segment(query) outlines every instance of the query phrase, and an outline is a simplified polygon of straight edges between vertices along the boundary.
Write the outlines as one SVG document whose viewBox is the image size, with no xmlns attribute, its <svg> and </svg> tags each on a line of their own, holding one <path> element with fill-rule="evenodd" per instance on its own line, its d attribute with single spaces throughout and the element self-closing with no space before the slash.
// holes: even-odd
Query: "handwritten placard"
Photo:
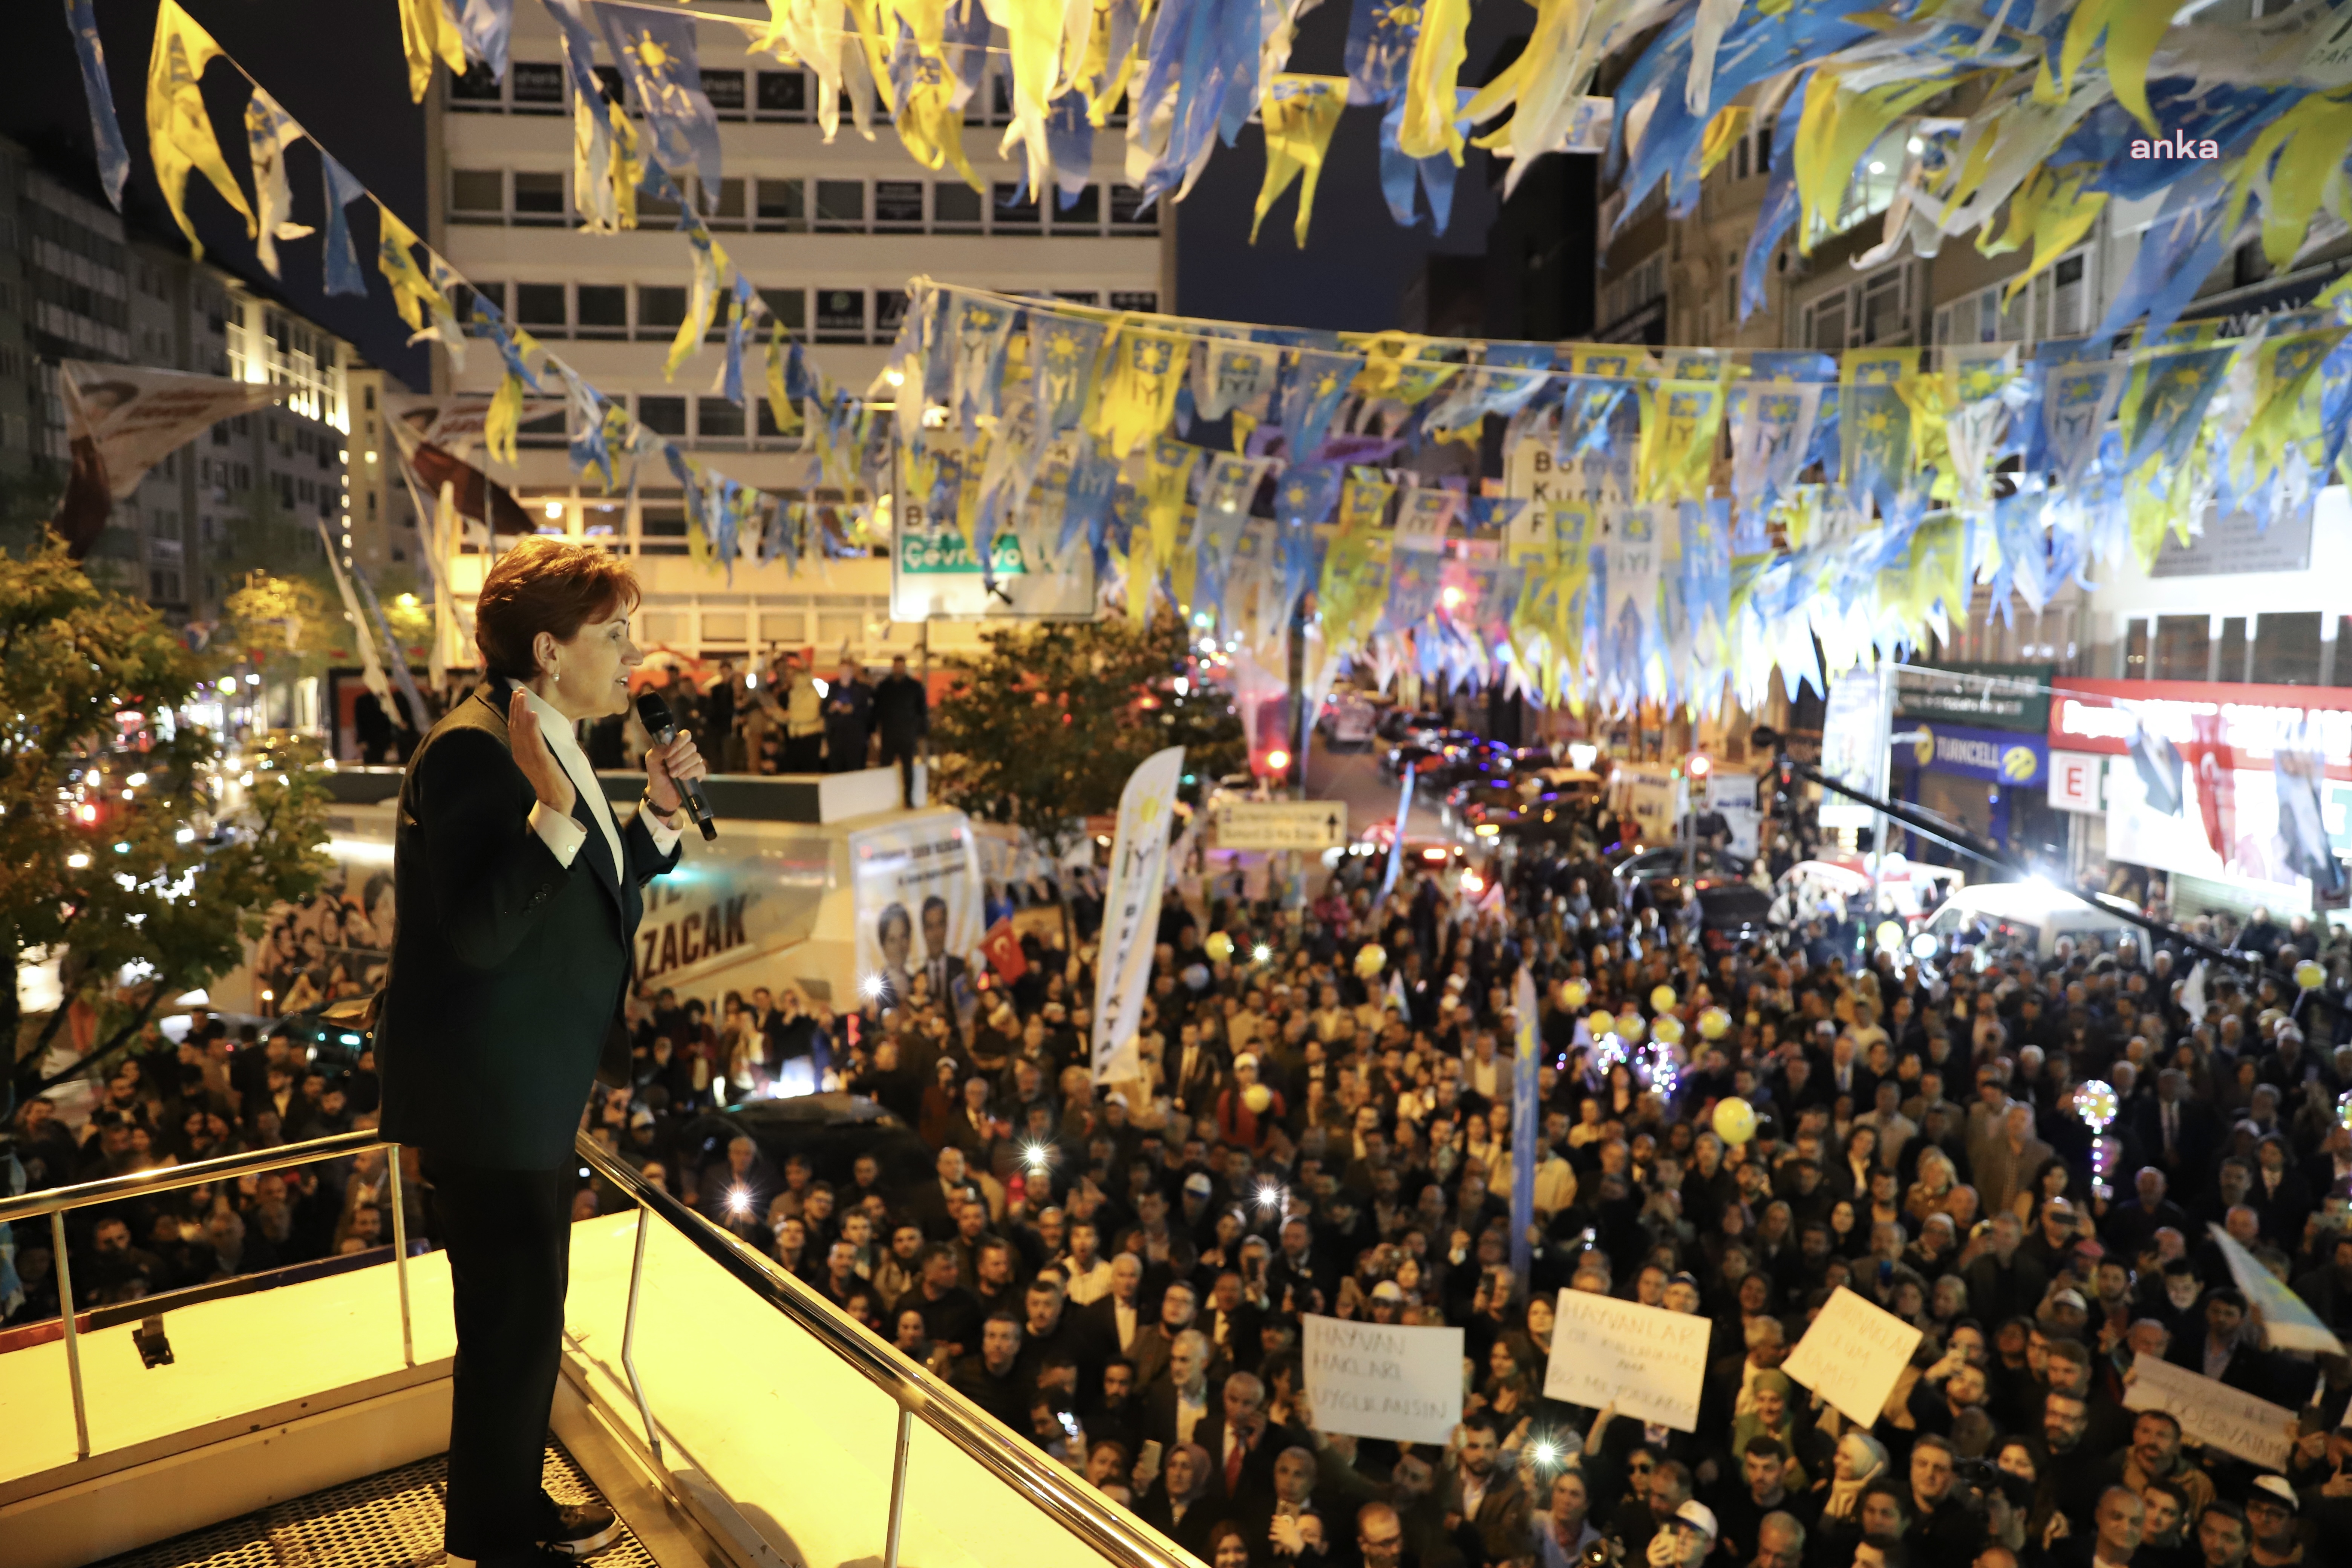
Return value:
<svg viewBox="0 0 2352 1568">
<path fill-rule="evenodd" d="M 1921 1331 L 1842 1286 L 1816 1318 L 1781 1368 L 1792 1380 L 1817 1394 L 1845 1415 L 1864 1427 L 1874 1423 L 1923 1336 Z"/>
<path fill-rule="evenodd" d="M 1612 1404 L 1627 1417 L 1684 1432 L 1696 1432 L 1712 1321 L 1706 1319 L 1573 1289 L 1559 1291 L 1544 1391 L 1545 1397 L 1595 1408 Z"/>
<path fill-rule="evenodd" d="M 2285 1471 L 2291 1446 L 2287 1429 L 2296 1417 L 2291 1411 L 2166 1361 L 2141 1353 L 2135 1356 L 2133 1375 L 2122 1403 L 2130 1410 L 2161 1410 L 2179 1422 L 2183 1437 L 2278 1472 Z"/>
<path fill-rule="evenodd" d="M 1379 1325 L 1310 1314 L 1302 1317 L 1305 1386 L 1317 1426 L 1324 1431 L 1393 1441 L 1445 1444 L 1462 1418 L 1464 1334 L 1460 1328 Z"/>
</svg>

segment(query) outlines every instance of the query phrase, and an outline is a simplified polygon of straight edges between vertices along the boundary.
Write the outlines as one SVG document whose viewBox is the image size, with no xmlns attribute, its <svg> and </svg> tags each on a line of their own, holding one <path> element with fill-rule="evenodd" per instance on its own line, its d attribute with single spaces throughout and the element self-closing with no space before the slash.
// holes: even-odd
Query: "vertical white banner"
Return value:
<svg viewBox="0 0 2352 1568">
<path fill-rule="evenodd" d="M 1183 747 L 1172 747 L 1150 755 L 1133 773 L 1121 794 L 1097 964 L 1097 988 L 1094 1012 L 1093 1077 L 1097 1083 L 1124 1081 L 1141 1075 L 1137 1045 L 1140 1010 L 1150 977 L 1165 879 L 1171 820 L 1181 773 Z"/>
</svg>

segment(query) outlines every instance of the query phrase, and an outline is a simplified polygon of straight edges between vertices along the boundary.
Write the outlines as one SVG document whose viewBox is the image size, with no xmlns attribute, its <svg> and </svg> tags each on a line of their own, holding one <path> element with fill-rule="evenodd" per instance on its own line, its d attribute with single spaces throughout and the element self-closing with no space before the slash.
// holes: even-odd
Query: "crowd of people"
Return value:
<svg viewBox="0 0 2352 1568">
<path fill-rule="evenodd" d="M 929 974 L 846 1016 L 781 990 L 704 1001 L 659 992 L 635 998 L 634 1082 L 595 1091 L 585 1123 L 601 1142 L 1214 1568 L 1554 1568 L 1606 1559 L 1662 1568 L 2234 1568 L 2328 1562 L 2352 1516 L 2352 1362 L 2274 1346 L 2210 1234 L 2220 1226 L 2339 1334 L 2352 1331 L 2351 1135 L 2336 1111 L 2352 1061 L 2328 996 L 2152 940 L 1975 948 L 1924 959 L 1800 928 L 1725 943 L 1644 893 L 1620 900 L 1598 821 L 1587 836 L 1454 869 L 1412 862 L 1385 893 L 1382 858 L 1346 857 L 1327 879 L 1219 861 L 1174 883 L 1162 905 L 1134 1077 L 1095 1082 L 1088 929 L 1027 922 L 1020 975 L 941 996 Z M 341 1077 L 201 1020 L 184 1045 L 154 1041 L 112 1071 L 78 1137 L 36 1102 L 18 1129 L 35 1187 L 373 1123 L 370 1058 Z M 391 1231 L 383 1163 L 364 1156 L 75 1215 L 76 1291 L 128 1297 L 244 1268 L 369 1249 Z M 1560 1290 L 1596 1291 L 1710 1320 L 1706 1379 L 1693 1431 L 1566 1403 L 1546 1393 Z M 1463 1420 L 1444 1446 L 1351 1436 L 1316 1410 L 1300 1342 L 1306 1316 L 1463 1330 Z M 1840 1288 L 1920 1329 L 1920 1346 L 1876 1420 L 1851 1422 L 1780 1367 Z M 910 1133 L 832 1169 L 730 1127 L 727 1104 L 782 1080 L 827 1082 L 886 1105 Z M 2132 1393 L 2145 1354 L 2293 1412 L 2274 1468 L 2203 1445 Z M 1513 1269 L 1515 982 L 1524 967 L 1538 999 L 1534 1209 L 1526 1272 Z M 1584 1019 L 1596 1008 L 1681 1026 L 1674 1061 L 1602 1050 Z M 2100 1190 L 2076 1089 L 2095 1078 L 2117 1097 Z M 19 1234 L 20 1321 L 57 1309 L 37 1238 Z M 2275 925 L 2265 960 L 2290 972 L 2314 932 Z M 1713 1112 L 1735 1097 L 1755 1110 L 1753 1136 L 1727 1142 Z M 588 1182 L 575 1213 L 613 1201 Z"/>
</svg>

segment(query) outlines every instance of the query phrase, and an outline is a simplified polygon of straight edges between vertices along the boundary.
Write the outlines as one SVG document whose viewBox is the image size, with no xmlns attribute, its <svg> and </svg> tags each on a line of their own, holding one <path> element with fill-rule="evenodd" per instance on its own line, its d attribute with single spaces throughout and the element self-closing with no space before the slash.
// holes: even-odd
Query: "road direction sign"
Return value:
<svg viewBox="0 0 2352 1568">
<path fill-rule="evenodd" d="M 1318 850 L 1344 846 L 1348 841 L 1348 805 L 1339 801 L 1236 801 L 1219 804 L 1213 812 L 1218 847 L 1231 849 L 1270 850 L 1287 849 Z"/>
</svg>

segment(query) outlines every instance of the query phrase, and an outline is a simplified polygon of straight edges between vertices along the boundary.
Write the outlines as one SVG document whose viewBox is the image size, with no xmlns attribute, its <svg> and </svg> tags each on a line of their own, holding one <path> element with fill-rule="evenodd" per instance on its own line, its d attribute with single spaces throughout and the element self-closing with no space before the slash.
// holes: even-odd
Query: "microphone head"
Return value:
<svg viewBox="0 0 2352 1568">
<path fill-rule="evenodd" d="M 675 727 L 671 712 L 664 698 L 657 692 L 649 689 L 641 693 L 635 700 L 635 712 L 648 733 L 657 738 L 672 731 Z"/>
</svg>

